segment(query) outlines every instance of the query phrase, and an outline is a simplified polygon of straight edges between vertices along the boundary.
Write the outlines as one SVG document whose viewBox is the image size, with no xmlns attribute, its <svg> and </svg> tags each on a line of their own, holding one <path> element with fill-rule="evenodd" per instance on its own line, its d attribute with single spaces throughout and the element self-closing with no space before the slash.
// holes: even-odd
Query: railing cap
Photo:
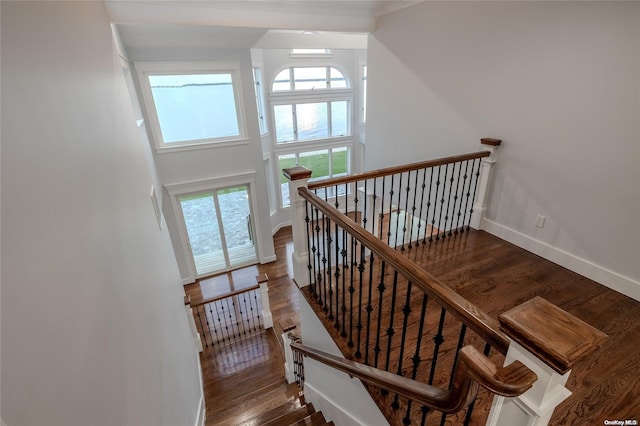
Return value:
<svg viewBox="0 0 640 426">
<path fill-rule="evenodd" d="M 582 358 L 601 346 L 608 336 L 583 321 L 544 299 L 540 297 L 536 297 L 500 315 L 499 319 L 502 330 L 511 338 L 531 352 L 557 372 L 563 374 L 572 369 L 574 364 Z"/>
<path fill-rule="evenodd" d="M 295 167 L 282 169 L 284 176 L 288 178 L 289 180 L 293 181 L 305 179 L 309 179 L 311 177 L 312 171 L 302 166 L 297 166 Z"/>
<path fill-rule="evenodd" d="M 258 275 L 257 274 L 256 279 L 257 283 L 260 284 L 264 282 L 268 282 L 268 275 L 265 273 L 262 274 Z"/>
</svg>

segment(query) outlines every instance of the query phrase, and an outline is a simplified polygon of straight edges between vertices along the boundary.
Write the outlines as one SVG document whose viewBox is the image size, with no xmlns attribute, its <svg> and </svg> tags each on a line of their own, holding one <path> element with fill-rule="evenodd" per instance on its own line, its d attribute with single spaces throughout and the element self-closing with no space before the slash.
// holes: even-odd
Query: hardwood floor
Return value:
<svg viewBox="0 0 640 426">
<path fill-rule="evenodd" d="M 493 317 L 536 296 L 542 297 L 609 335 L 603 347 L 577 364 L 566 385 L 573 394 L 557 408 L 551 421 L 553 425 L 593 424 L 602 425 L 605 419 L 638 419 L 640 415 L 640 303 L 484 232 L 473 231 L 405 251 L 405 255 L 419 262 L 425 269 Z M 282 362 L 276 340 L 270 333 L 266 333 L 265 342 L 250 362 L 237 362 L 232 359 L 225 365 L 219 354 L 215 360 L 202 355 L 208 416 L 224 404 L 235 400 L 249 390 L 282 378 Z M 269 275 L 270 297 L 274 322 L 290 317 L 297 323 L 298 301 L 299 293 L 290 277 L 291 230 L 287 228 L 278 232 L 275 237 L 277 261 L 267 265 L 259 265 L 185 287 L 194 302 L 223 290 L 218 288 L 234 288 L 255 283 L 255 276 L 262 272 Z M 483 424 L 491 402 L 488 395 L 482 391 L 477 401 L 473 424 Z M 458 424 L 462 419 L 453 416 L 447 418 L 446 424 Z M 334 321 L 327 327 L 333 332 Z M 387 406 L 384 411 L 394 412 Z"/>
</svg>

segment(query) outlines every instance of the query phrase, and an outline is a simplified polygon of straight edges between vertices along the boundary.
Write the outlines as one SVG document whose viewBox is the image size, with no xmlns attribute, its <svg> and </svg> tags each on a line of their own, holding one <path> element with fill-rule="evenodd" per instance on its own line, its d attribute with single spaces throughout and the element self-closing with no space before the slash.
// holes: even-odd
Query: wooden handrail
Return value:
<svg viewBox="0 0 640 426">
<path fill-rule="evenodd" d="M 479 385 L 484 387 L 497 394 L 504 396 L 511 397 L 520 395 L 529 389 L 537 379 L 536 375 L 518 360 L 505 367 L 498 367 L 491 361 L 471 346 L 466 346 L 460 350 L 458 362 L 452 381 L 450 389 L 445 390 L 369 366 L 332 355 L 296 342 L 291 342 L 292 349 L 324 364 L 346 373 L 361 380 L 375 385 L 406 397 L 438 411 L 446 413 L 456 412 L 466 407 L 475 399 Z"/>
<path fill-rule="evenodd" d="M 487 157 L 492 154 L 488 151 L 481 151 L 481 152 L 465 154 L 461 155 L 446 157 L 438 159 L 379 169 L 373 171 L 365 172 L 323 180 L 308 183 L 308 189 L 315 189 L 359 181 L 411 171 L 469 160 Z"/>
<path fill-rule="evenodd" d="M 443 283 L 396 251 L 364 229 L 351 219 L 306 188 L 302 187 L 298 189 L 299 195 L 310 202 L 331 219 L 335 223 L 339 224 L 342 228 L 361 242 L 368 248 L 401 273 L 411 282 L 436 300 L 462 322 L 472 329 L 501 353 L 506 354 L 510 342 L 508 338 L 500 329 L 499 323 L 494 319 Z"/>
<path fill-rule="evenodd" d="M 220 300 L 240 294 L 255 290 L 260 288 L 258 284 L 253 286 L 249 287 L 231 292 L 223 294 L 223 295 L 216 296 L 191 304 L 191 308 L 197 307 L 202 305 Z"/>
</svg>

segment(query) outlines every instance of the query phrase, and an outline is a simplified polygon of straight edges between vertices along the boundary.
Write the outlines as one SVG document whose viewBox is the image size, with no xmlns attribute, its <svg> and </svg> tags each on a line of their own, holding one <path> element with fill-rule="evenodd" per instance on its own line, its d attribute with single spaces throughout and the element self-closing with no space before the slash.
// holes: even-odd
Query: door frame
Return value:
<svg viewBox="0 0 640 426">
<path fill-rule="evenodd" d="M 179 197 L 187 194 L 211 191 L 215 193 L 217 190 L 230 187 L 247 185 L 249 194 L 249 201 L 252 217 L 252 224 L 254 232 L 254 242 L 256 249 L 256 258 L 258 262 L 262 262 L 261 250 L 262 242 L 259 219 L 257 220 L 258 212 L 257 199 L 255 191 L 255 172 L 248 172 L 221 177 L 205 179 L 165 185 L 169 195 L 176 222 L 182 253 L 186 262 L 189 274 L 188 282 L 194 282 L 198 277 L 192 253 L 189 247 L 189 239 Z"/>
</svg>

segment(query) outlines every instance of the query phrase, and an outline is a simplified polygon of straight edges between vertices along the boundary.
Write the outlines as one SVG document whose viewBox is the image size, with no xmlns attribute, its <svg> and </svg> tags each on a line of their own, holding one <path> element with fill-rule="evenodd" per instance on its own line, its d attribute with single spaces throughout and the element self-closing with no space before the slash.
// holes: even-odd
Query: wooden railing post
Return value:
<svg viewBox="0 0 640 426">
<path fill-rule="evenodd" d="M 193 313 L 191 306 L 191 299 L 189 295 L 184 295 L 184 303 L 185 309 L 190 327 L 192 332 L 195 345 L 198 352 L 203 352 L 203 347 L 200 334 L 198 333 L 194 318 Z"/>
<path fill-rule="evenodd" d="M 473 206 L 473 211 L 470 222 L 470 227 L 477 230 L 481 229 L 481 222 L 486 208 L 488 188 L 493 167 L 496 162 L 496 157 L 495 152 L 502 142 L 500 139 L 484 138 L 480 140 L 485 151 L 489 151 L 491 155 L 482 159 L 480 167 L 476 191 L 476 195 Z"/>
<path fill-rule="evenodd" d="M 298 195 L 298 187 L 307 187 L 308 180 L 311 176 L 311 171 L 303 167 L 283 168 L 283 172 L 289 181 L 289 192 L 292 224 L 293 244 L 292 260 L 294 273 L 294 279 L 299 287 L 304 287 L 310 284 L 309 279 L 309 269 L 307 233 L 307 225 L 305 219 L 306 215 L 305 208 L 305 201 Z"/>
<path fill-rule="evenodd" d="M 256 277 L 260 290 L 261 298 L 262 310 L 261 314 L 263 318 L 263 325 L 264 329 L 268 329 L 273 327 L 273 321 L 272 314 L 270 309 L 268 282 L 268 278 L 267 274 L 261 274 Z"/>
<path fill-rule="evenodd" d="M 574 364 L 579 360 L 601 346 L 607 335 L 540 297 L 535 298 L 504 313 L 499 316 L 501 328 L 512 340 L 505 358 L 505 366 L 517 359 L 536 373 L 538 379 L 531 389 L 518 397 L 508 398 L 495 395 L 487 423 L 491 426 L 514 425 L 542 426 L 547 425 L 556 407 L 572 394 L 565 386 Z"/>
</svg>

